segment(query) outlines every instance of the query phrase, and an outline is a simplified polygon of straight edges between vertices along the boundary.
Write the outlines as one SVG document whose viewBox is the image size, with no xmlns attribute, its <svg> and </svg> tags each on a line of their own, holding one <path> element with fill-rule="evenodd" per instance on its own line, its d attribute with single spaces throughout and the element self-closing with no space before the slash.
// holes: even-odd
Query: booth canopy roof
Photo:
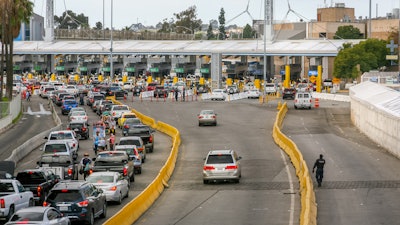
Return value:
<svg viewBox="0 0 400 225">
<path fill-rule="evenodd" d="M 264 55 L 264 42 L 261 40 L 188 40 L 183 41 L 159 40 L 150 41 L 140 40 L 128 40 L 124 41 L 113 41 L 113 54 L 131 55 L 138 54 L 183 55 L 210 55 L 214 53 L 220 53 L 224 55 L 245 55 L 260 56 Z M 39 41 L 14 41 L 14 54 L 110 54 L 111 41 L 84 40 L 80 41 L 61 40 L 51 42 Z M 272 42 L 266 42 L 265 55 L 284 56 L 336 56 L 344 43 L 358 44 L 361 40 L 337 40 L 317 39 L 315 40 L 283 40 Z"/>
</svg>

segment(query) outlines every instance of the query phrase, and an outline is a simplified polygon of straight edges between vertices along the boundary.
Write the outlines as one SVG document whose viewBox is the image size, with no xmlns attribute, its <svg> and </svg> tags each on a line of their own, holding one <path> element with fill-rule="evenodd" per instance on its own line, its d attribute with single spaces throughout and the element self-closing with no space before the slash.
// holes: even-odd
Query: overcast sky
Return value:
<svg viewBox="0 0 400 225">
<path fill-rule="evenodd" d="M 172 14 L 182 12 L 191 6 L 195 5 L 197 9 L 197 18 L 202 20 L 203 24 L 208 24 L 211 19 L 218 20 L 221 8 L 224 8 L 226 23 L 242 13 L 244 13 L 226 25 L 235 24 L 242 26 L 251 23 L 251 17 L 245 12 L 248 2 L 248 0 L 140 0 L 54 0 L 55 15 L 60 16 L 66 10 L 71 10 L 78 14 L 82 13 L 89 17 L 90 26 L 94 27 L 97 21 L 103 22 L 103 1 L 105 2 L 105 27 L 110 27 L 111 23 L 111 1 L 113 1 L 113 26 L 116 30 L 135 23 L 141 23 L 147 26 L 155 25 L 165 19 L 175 18 Z M 338 2 L 345 3 L 346 7 L 355 8 L 355 15 L 364 17 L 369 15 L 369 0 L 274 0 L 274 20 L 284 20 L 287 13 L 289 11 L 288 2 L 292 11 L 288 13 L 286 19 L 292 22 L 300 20 L 299 15 L 306 21 L 316 18 L 317 9 L 326 6 L 330 6 Z M 400 0 L 372 0 L 372 17 L 379 16 L 384 16 L 394 8 L 399 8 Z M 265 0 L 250 0 L 249 1 L 248 11 L 253 19 L 264 19 L 264 4 Z M 45 4 L 46 0 L 31 0 L 35 3 L 34 12 L 45 17 Z"/>
</svg>

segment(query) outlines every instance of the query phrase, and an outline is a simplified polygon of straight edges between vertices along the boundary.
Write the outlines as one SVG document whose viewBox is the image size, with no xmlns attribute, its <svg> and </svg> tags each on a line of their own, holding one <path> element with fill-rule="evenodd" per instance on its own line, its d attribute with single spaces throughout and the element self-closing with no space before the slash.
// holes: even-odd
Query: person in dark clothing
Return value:
<svg viewBox="0 0 400 225">
<path fill-rule="evenodd" d="M 182 101 L 185 101 L 185 97 L 186 93 L 185 92 L 185 88 L 183 88 L 182 91 Z"/>
<path fill-rule="evenodd" d="M 319 159 L 316 160 L 314 164 L 312 172 L 314 173 L 315 168 L 317 169 L 316 172 L 316 179 L 318 183 L 318 187 L 321 187 L 323 176 L 325 161 L 325 159 L 323 159 L 323 155 L 321 153 Z"/>
<path fill-rule="evenodd" d="M 178 93 L 179 91 L 177 87 L 174 91 L 175 96 L 175 100 L 178 101 Z"/>
</svg>

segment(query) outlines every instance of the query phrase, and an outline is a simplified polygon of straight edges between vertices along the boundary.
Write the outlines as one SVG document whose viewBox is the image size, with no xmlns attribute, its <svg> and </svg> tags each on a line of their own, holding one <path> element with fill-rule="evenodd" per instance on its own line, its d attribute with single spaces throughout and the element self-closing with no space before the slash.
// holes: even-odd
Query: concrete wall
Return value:
<svg viewBox="0 0 400 225">
<path fill-rule="evenodd" d="M 19 95 L 14 96 L 13 100 L 10 103 L 10 114 L 7 116 L 1 119 L 0 120 L 0 133 L 6 129 L 7 127 L 11 125 L 13 120 L 18 117 L 18 116 L 21 111 L 21 106 L 22 108 L 21 101 L 21 94 L 17 94 Z"/>
<path fill-rule="evenodd" d="M 351 119 L 353 123 L 359 130 L 365 134 L 372 140 L 389 151 L 391 153 L 397 157 L 400 158 L 400 109 L 400 104 L 397 103 L 400 101 L 400 93 L 371 82 L 365 82 L 350 88 L 351 108 Z"/>
</svg>

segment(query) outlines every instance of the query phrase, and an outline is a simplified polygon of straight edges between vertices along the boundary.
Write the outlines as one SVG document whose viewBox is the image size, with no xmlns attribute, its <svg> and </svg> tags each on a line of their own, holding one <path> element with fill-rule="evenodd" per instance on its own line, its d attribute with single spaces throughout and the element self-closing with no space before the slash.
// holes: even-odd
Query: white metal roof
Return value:
<svg viewBox="0 0 400 225">
<path fill-rule="evenodd" d="M 395 90 L 370 81 L 366 81 L 354 86 L 350 87 L 350 94 L 351 98 L 354 98 L 372 105 L 381 110 L 396 117 L 400 117 L 400 92 Z"/>
<path fill-rule="evenodd" d="M 255 56 L 264 54 L 264 42 L 260 40 L 186 40 L 182 41 L 160 40 L 149 41 L 145 40 L 128 40 L 124 41 L 113 41 L 113 54 L 153 54 L 176 55 L 182 54 L 185 55 L 209 55 L 213 53 L 220 53 L 224 55 L 253 55 Z M 61 40 L 51 42 L 39 41 L 14 41 L 14 54 L 109 54 L 111 41 L 83 40 L 81 41 Z M 348 43 L 357 44 L 362 40 L 339 40 L 317 39 L 315 40 L 281 40 L 266 44 L 266 55 L 271 55 L 282 56 L 286 55 L 291 56 L 336 56 L 343 43 Z"/>
</svg>

